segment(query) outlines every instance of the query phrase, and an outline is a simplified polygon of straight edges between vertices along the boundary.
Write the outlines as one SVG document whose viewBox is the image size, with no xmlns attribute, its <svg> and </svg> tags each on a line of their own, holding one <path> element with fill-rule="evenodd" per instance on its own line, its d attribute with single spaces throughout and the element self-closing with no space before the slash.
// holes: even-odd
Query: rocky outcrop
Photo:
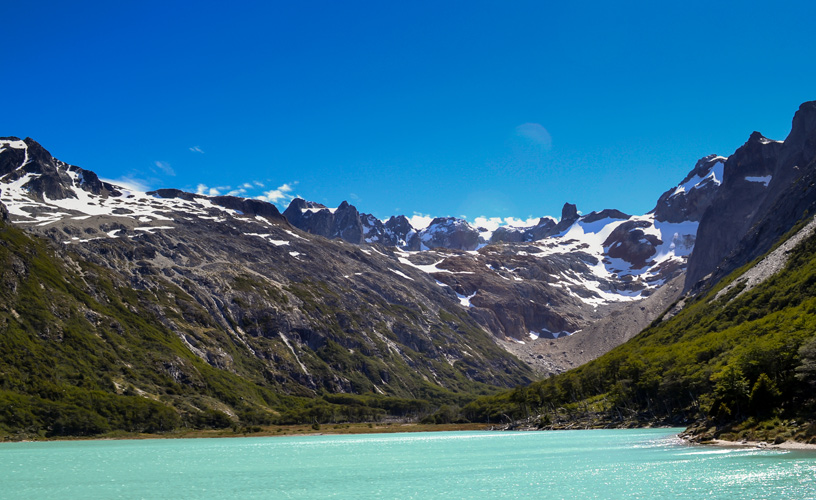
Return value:
<svg viewBox="0 0 816 500">
<path fill-rule="evenodd" d="M 630 264 L 632 269 L 641 269 L 645 267 L 648 261 L 656 252 L 656 247 L 663 243 L 656 235 L 644 233 L 643 229 L 652 226 L 648 221 L 626 221 L 615 228 L 603 244 L 607 249 L 608 257 L 621 259 Z"/>
<path fill-rule="evenodd" d="M 559 221 L 552 230 L 552 234 L 557 234 L 565 231 L 580 218 L 575 204 L 565 203 L 562 209 L 561 219 Z"/>
</svg>

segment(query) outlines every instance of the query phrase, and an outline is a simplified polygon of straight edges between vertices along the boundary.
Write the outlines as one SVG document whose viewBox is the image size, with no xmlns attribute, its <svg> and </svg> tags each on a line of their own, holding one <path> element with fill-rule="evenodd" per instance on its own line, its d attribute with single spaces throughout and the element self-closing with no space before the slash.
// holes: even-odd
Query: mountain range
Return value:
<svg viewBox="0 0 816 500">
<path fill-rule="evenodd" d="M 28 410 L 0 417 L 2 429 L 31 434 L 97 433 L 107 429 L 100 420 L 130 422 L 113 428 L 141 429 L 232 422 L 300 421 L 351 418 L 353 408 L 365 408 L 355 419 L 382 413 L 419 415 L 442 403 L 463 404 L 469 397 L 515 386 L 583 364 L 628 340 L 657 319 L 667 320 L 732 272 L 767 252 L 816 206 L 816 102 L 801 105 L 786 141 L 771 141 L 756 132 L 731 156 L 708 155 L 699 160 L 684 179 L 671 184 L 648 214 L 629 215 L 610 208 L 583 214 L 566 202 L 559 220 L 542 216 L 534 227 L 501 227 L 492 231 L 453 217 L 437 217 L 425 228 L 416 228 L 401 214 L 382 221 L 343 201 L 336 209 L 296 198 L 283 213 L 264 201 L 227 196 L 206 196 L 169 188 L 144 193 L 100 179 L 94 172 L 60 162 L 33 139 L 0 138 L 0 205 L 3 237 L 2 370 L 0 397 Z M 122 407 L 146 404 L 164 419 L 133 416 Z M 82 413 L 85 427 L 55 426 L 73 412 Z M 113 408 L 105 415 L 86 396 L 95 393 Z"/>
</svg>

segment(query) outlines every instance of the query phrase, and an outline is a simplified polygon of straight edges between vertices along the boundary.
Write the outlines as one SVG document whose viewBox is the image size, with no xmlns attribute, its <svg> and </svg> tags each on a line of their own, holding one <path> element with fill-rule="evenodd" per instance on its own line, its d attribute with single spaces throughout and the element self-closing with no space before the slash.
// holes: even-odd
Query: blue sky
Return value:
<svg viewBox="0 0 816 500">
<path fill-rule="evenodd" d="M 296 195 L 331 206 L 345 200 L 383 219 L 395 213 L 514 218 L 559 215 L 564 202 L 576 203 L 583 213 L 612 207 L 637 215 L 650 210 L 661 193 L 681 181 L 699 157 L 712 153 L 730 155 L 756 129 L 772 139 L 785 139 L 798 104 L 816 98 L 816 39 L 812 36 L 815 3 L 689 2 L 381 2 L 28 2 L 8 11 L 0 37 L 4 46 L 0 134 L 34 138 L 59 159 L 97 172 L 102 178 L 128 180 L 150 188 L 167 187 L 264 197 L 284 207 Z"/>
</svg>

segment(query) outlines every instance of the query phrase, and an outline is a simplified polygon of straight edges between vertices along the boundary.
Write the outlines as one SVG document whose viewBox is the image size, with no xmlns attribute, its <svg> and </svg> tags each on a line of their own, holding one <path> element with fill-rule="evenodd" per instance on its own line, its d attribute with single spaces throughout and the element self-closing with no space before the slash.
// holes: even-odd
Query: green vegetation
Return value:
<svg viewBox="0 0 816 500">
<path fill-rule="evenodd" d="M 757 287 L 737 296 L 745 288 L 741 285 L 717 300 L 716 293 L 741 274 L 745 268 L 734 273 L 706 295 L 696 299 L 676 316 L 666 321 L 658 320 L 636 337 L 594 361 L 558 376 L 494 396 L 481 398 L 462 408 L 461 417 L 474 421 L 505 423 L 524 421 L 528 424 L 547 427 L 665 424 L 695 424 L 694 431 L 709 437 L 742 438 L 783 436 L 816 443 L 816 426 L 806 423 L 815 421 L 816 401 L 813 390 L 816 385 L 816 235 L 798 244 L 784 270 Z"/>
<path fill-rule="evenodd" d="M 367 325 L 364 320 L 367 305 L 359 311 L 344 312 L 334 300 L 340 296 L 324 283 L 300 283 L 283 290 L 248 276 L 238 276 L 234 281 L 235 298 L 241 308 L 255 307 L 259 297 L 286 310 L 298 306 L 295 296 L 322 326 L 323 339 L 313 350 L 306 344 L 292 342 L 290 348 L 278 337 L 253 339 L 274 362 L 268 363 L 218 325 L 209 313 L 190 294 L 192 283 L 180 288 L 166 281 L 158 288 L 137 289 L 110 270 L 72 256 L 60 256 L 46 243 L 0 221 L 0 439 L 31 439 L 70 436 L 118 435 L 122 433 L 182 433 L 211 429 L 229 429 L 233 432 L 256 432 L 271 425 L 300 424 L 315 426 L 395 419 L 414 422 L 433 414 L 441 407 L 458 409 L 478 396 L 496 392 L 495 386 L 471 379 L 469 359 L 450 365 L 444 358 L 410 365 L 392 353 L 385 341 L 400 341 L 385 324 Z M 326 386 L 311 389 L 285 378 L 302 375 L 298 362 L 303 362 L 314 375 L 326 381 L 341 372 L 353 394 L 336 394 Z M 485 334 L 469 330 L 469 323 L 445 313 L 435 327 L 443 337 L 465 327 L 467 334 Z M 410 308 L 379 304 L 392 313 L 395 324 L 420 320 Z M 373 345 L 348 340 L 351 332 L 375 329 L 383 336 Z M 450 390 L 431 382 L 437 376 L 452 382 Z M 406 353 L 414 360 L 424 359 L 406 346 Z M 244 319 L 228 318 L 234 325 L 243 326 Z"/>
</svg>

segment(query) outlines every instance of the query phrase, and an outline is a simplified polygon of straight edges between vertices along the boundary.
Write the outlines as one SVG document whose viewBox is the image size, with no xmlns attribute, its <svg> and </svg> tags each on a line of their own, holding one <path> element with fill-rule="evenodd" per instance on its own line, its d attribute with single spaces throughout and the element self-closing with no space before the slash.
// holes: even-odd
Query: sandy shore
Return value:
<svg viewBox="0 0 816 500">
<path fill-rule="evenodd" d="M 756 441 L 730 441 L 715 439 L 710 441 L 706 441 L 702 443 L 695 443 L 691 442 L 692 444 L 709 445 L 723 447 L 755 448 L 764 449 L 798 450 L 816 450 L 816 444 L 810 444 L 793 441 L 788 441 L 778 444 Z"/>
</svg>

